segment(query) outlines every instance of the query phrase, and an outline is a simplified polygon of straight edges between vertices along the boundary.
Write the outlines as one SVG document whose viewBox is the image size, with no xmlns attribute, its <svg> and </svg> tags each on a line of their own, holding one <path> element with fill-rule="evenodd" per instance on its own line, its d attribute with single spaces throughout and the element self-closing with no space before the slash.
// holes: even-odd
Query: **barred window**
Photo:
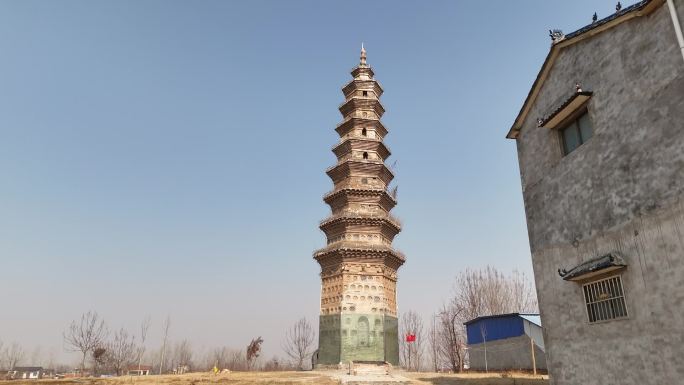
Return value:
<svg viewBox="0 0 684 385">
<path fill-rule="evenodd" d="M 627 318 L 627 311 L 622 283 L 620 275 L 592 282 L 583 285 L 583 289 L 588 317 L 590 323 L 623 318 Z"/>
</svg>

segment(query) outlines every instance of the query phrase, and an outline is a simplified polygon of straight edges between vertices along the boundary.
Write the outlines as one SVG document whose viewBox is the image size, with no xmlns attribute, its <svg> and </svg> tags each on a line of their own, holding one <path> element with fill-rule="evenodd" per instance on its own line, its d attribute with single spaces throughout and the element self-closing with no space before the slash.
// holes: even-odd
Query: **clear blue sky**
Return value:
<svg viewBox="0 0 684 385">
<path fill-rule="evenodd" d="M 61 333 L 70 321 L 89 309 L 100 311 L 112 327 L 134 327 L 146 315 L 152 315 L 151 347 L 157 347 L 162 319 L 168 312 L 172 318 L 172 339 L 189 338 L 197 348 L 224 345 L 244 347 L 252 336 L 264 335 L 266 358 L 279 353 L 283 330 L 300 316 L 318 317 L 319 268 L 311 253 L 326 242 L 316 225 L 330 210 L 320 199 L 332 186 L 323 170 L 335 162 L 330 147 L 338 140 L 334 128 L 341 119 L 337 107 L 343 100 L 340 89 L 350 78 L 349 71 L 357 63 L 361 41 L 367 46 L 369 60 L 386 92 L 382 99 L 387 112 L 383 120 L 390 131 L 387 141 L 396 162 L 399 203 L 395 211 L 405 224 L 395 243 L 409 258 L 400 272 L 399 311 L 414 309 L 428 317 L 450 293 L 453 279 L 462 268 L 490 265 L 532 273 L 514 141 L 504 139 L 549 49 L 548 28 L 563 28 L 567 33 L 589 23 L 594 10 L 602 17 L 614 11 L 614 1 L 241 1 L 4 1 L 0 2 L 0 258 L 2 262 L 0 339 L 61 352 Z"/>
</svg>

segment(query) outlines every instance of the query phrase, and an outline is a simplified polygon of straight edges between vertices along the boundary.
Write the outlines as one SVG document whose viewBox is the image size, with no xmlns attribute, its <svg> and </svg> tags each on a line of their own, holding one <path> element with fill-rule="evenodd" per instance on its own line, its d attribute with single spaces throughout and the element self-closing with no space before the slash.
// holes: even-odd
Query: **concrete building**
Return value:
<svg viewBox="0 0 684 385">
<path fill-rule="evenodd" d="M 625 8 L 616 7 L 616 13 L 569 34 L 551 30 L 552 47 L 507 137 L 516 141 L 534 272 L 544 330 L 546 357 L 552 384 L 608 384 L 634 385 L 683 383 L 684 377 L 684 226 L 684 47 L 680 20 L 684 20 L 684 0 L 646 0 Z"/>
<path fill-rule="evenodd" d="M 528 314 L 512 313 L 478 317 L 465 323 L 467 337 L 469 369 L 479 371 L 493 370 L 498 371 L 512 370 L 537 372 L 546 370 L 545 350 L 540 317 L 538 314 Z"/>
<path fill-rule="evenodd" d="M 331 208 L 332 214 L 320 223 L 320 228 L 327 236 L 327 246 L 315 252 L 314 257 L 321 267 L 321 290 L 319 344 L 317 363 L 321 365 L 336 365 L 341 362 L 358 361 L 387 362 L 398 365 L 398 330 L 396 296 L 397 271 L 404 262 L 404 256 L 392 247 L 393 238 L 400 232 L 400 222 L 389 213 L 396 203 L 395 194 L 388 192 L 388 186 L 394 176 L 384 162 L 391 154 L 382 141 L 388 132 L 380 120 L 385 110 L 379 101 L 383 90 L 375 79 L 373 70 L 366 62 L 366 51 L 362 48 L 360 62 L 351 72 L 353 78 L 342 90 L 346 99 L 339 108 L 344 120 L 335 128 L 341 139 L 332 149 L 337 158 L 337 163 L 326 171 L 334 185 L 333 190 L 324 196 L 324 200 Z"/>
<path fill-rule="evenodd" d="M 132 376 L 145 376 L 150 375 L 151 369 L 152 371 L 152 366 L 146 365 L 130 365 L 127 369 L 127 375 Z"/>
<path fill-rule="evenodd" d="M 54 375 L 54 371 L 50 369 L 45 369 L 41 367 L 16 367 L 8 372 L 8 379 L 16 380 L 17 379 L 35 379 L 50 378 Z"/>
</svg>

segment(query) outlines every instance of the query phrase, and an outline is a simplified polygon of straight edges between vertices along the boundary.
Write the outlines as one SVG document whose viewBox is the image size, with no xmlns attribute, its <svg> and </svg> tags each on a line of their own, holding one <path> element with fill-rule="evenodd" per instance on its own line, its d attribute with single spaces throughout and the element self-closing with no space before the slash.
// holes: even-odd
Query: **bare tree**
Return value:
<svg viewBox="0 0 684 385">
<path fill-rule="evenodd" d="M 160 361 L 159 374 L 161 375 L 163 371 L 164 366 L 164 362 L 168 337 L 169 330 L 171 322 L 171 320 L 170 315 L 167 315 L 167 317 L 164 322 L 162 327 L 163 331 L 163 342 L 160 355 L 161 355 Z"/>
<path fill-rule="evenodd" d="M 275 356 L 265 363 L 262 369 L 264 371 L 290 371 L 296 369 L 292 365 L 287 362 L 283 362 L 279 357 Z"/>
<path fill-rule="evenodd" d="M 190 342 L 187 340 L 183 340 L 176 344 L 174 348 L 174 352 L 173 356 L 174 366 L 179 374 L 181 374 L 191 369 L 192 367 L 192 348 Z"/>
<path fill-rule="evenodd" d="M 17 342 L 13 342 L 5 351 L 6 362 L 9 370 L 13 370 L 25 357 L 25 352 L 21 346 Z"/>
<path fill-rule="evenodd" d="M 439 343 L 438 345 L 440 356 L 446 365 L 447 364 L 454 373 L 462 371 L 463 367 L 464 349 L 465 345 L 464 330 L 461 322 L 462 310 L 453 305 L 444 305 L 439 318 Z"/>
<path fill-rule="evenodd" d="M 295 362 L 296 366 L 299 370 L 304 370 L 304 363 L 313 352 L 313 344 L 315 337 L 315 333 L 313 328 L 306 318 L 300 318 L 291 328 L 286 331 L 286 339 L 282 346 L 283 349 L 288 356 Z"/>
<path fill-rule="evenodd" d="M 137 350 L 137 356 L 138 370 L 141 370 L 143 356 L 145 352 L 146 348 L 145 343 L 151 322 L 149 315 L 142 322 L 140 328 L 140 343 Z"/>
<path fill-rule="evenodd" d="M 2 340 L 0 340 L 0 368 L 6 368 L 5 364 L 6 356 L 6 351 L 4 347 L 4 344 Z M 1 379 L 2 379 L 1 375 L 0 378 Z"/>
<path fill-rule="evenodd" d="M 263 343 L 263 339 L 260 337 L 256 337 L 258 338 L 253 339 L 247 347 L 246 352 L 246 356 L 247 370 L 252 369 L 255 362 L 258 357 L 259 357 L 261 349 L 261 344 Z"/>
<path fill-rule="evenodd" d="M 113 334 L 113 338 L 107 345 L 106 361 L 111 369 L 113 369 L 117 376 L 122 374 L 123 370 L 128 366 L 133 363 L 136 357 L 136 351 L 135 336 L 129 334 L 125 329 L 122 328 Z"/>
<path fill-rule="evenodd" d="M 82 353 L 81 369 L 84 370 L 87 354 L 97 347 L 102 345 L 107 335 L 107 330 L 103 319 L 101 319 L 96 312 L 90 311 L 82 315 L 80 322 L 74 320 L 63 334 L 64 342 L 68 350 Z"/>
<path fill-rule="evenodd" d="M 242 350 L 235 350 L 231 352 L 228 364 L 228 369 L 233 371 L 240 370 L 248 370 L 248 365 L 246 357 Z"/>
<path fill-rule="evenodd" d="M 439 316 L 439 323 L 435 335 L 438 340 L 436 344 L 439 352 L 439 361 L 449 366 L 454 372 L 461 371 L 463 366 L 465 338 L 463 323 L 481 316 L 518 312 L 537 312 L 537 303 L 533 286 L 524 275 L 515 271 L 509 275 L 504 274 L 491 266 L 481 269 L 467 269 L 459 274 L 456 279 L 454 289 L 454 294 L 450 302 L 444 306 Z"/>
<path fill-rule="evenodd" d="M 403 314 L 401 318 L 400 345 L 400 358 L 405 369 L 409 371 L 420 371 L 423 355 L 423 344 L 424 332 L 423 321 L 419 314 L 414 311 L 410 311 Z M 408 334 L 416 337 L 414 341 L 407 341 Z"/>
<path fill-rule="evenodd" d="M 462 319 L 466 321 L 481 316 L 517 312 L 534 312 L 538 311 L 536 296 L 534 292 L 534 288 L 530 281 L 526 279 L 525 275 L 515 271 L 508 276 L 489 266 L 483 269 L 477 270 L 468 269 L 462 272 L 457 276 L 455 284 L 454 305 L 462 310 Z"/>
<path fill-rule="evenodd" d="M 93 375 L 97 376 L 98 372 L 98 368 L 106 365 L 106 357 L 107 349 L 102 346 L 98 346 L 92 350 L 93 371 Z"/>
<path fill-rule="evenodd" d="M 31 352 L 30 357 L 30 364 L 33 365 L 40 365 L 42 360 L 42 349 L 40 345 L 36 345 Z"/>
<path fill-rule="evenodd" d="M 431 317 L 431 322 L 432 324 L 428 332 L 428 337 L 430 356 L 431 363 L 433 372 L 437 372 L 439 368 L 440 353 L 439 352 L 439 327 L 436 321 L 439 315 L 434 313 Z"/>
<path fill-rule="evenodd" d="M 229 364 L 231 352 L 229 348 L 225 347 L 220 347 L 214 349 L 210 351 L 205 361 L 205 367 L 209 369 L 213 368 L 215 366 L 220 369 L 227 368 Z"/>
</svg>

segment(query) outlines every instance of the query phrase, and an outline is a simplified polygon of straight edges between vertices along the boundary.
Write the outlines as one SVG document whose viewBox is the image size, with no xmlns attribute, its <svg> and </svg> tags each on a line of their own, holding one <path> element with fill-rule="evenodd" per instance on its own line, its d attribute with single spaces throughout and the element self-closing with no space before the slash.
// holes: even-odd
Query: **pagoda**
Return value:
<svg viewBox="0 0 684 385">
<path fill-rule="evenodd" d="M 396 287 L 398 270 L 405 260 L 403 255 L 392 247 L 393 238 L 402 230 L 399 221 L 389 213 L 396 204 L 396 188 L 391 194 L 387 189 L 394 176 L 385 163 L 391 152 L 382 141 L 388 132 L 380 120 L 385 111 L 379 99 L 384 91 L 375 79 L 373 70 L 366 62 L 366 52 L 362 45 L 360 63 L 351 72 L 353 79 L 341 89 L 346 99 L 339 108 L 344 120 L 335 128 L 341 139 L 332 149 L 338 162 L 325 172 L 333 180 L 334 188 L 322 198 L 331 208 L 331 215 L 320 223 L 320 229 L 326 234 L 327 246 L 315 252 L 313 257 L 321 266 L 321 293 L 318 364 L 324 366 L 354 361 L 387 362 L 397 366 L 399 362 Z"/>
</svg>

